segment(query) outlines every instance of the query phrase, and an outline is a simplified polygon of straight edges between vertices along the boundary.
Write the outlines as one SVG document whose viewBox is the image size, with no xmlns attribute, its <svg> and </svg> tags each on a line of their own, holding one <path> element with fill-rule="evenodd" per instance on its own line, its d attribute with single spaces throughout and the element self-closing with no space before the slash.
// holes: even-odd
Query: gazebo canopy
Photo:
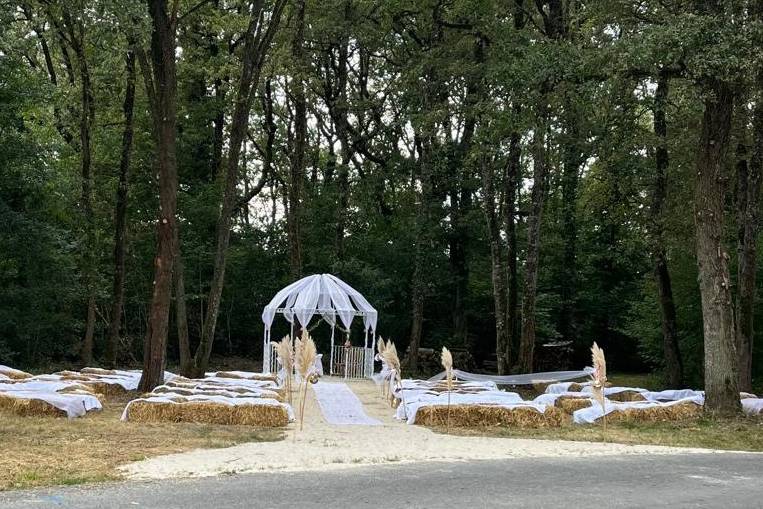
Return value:
<svg viewBox="0 0 763 509">
<path fill-rule="evenodd" d="M 301 279 L 279 291 L 263 311 L 262 317 L 264 324 L 263 372 L 270 372 L 272 361 L 273 351 L 270 347 L 271 340 L 270 335 L 271 327 L 276 314 L 281 313 L 291 325 L 291 337 L 294 333 L 295 321 L 305 329 L 316 314 L 323 318 L 331 327 L 330 373 L 334 373 L 334 358 L 338 355 L 334 346 L 334 330 L 337 325 L 337 315 L 345 331 L 349 331 L 354 317 L 359 316 L 363 317 L 365 339 L 362 353 L 355 356 L 360 367 L 365 376 L 370 376 L 373 371 L 373 352 L 375 348 L 378 313 L 360 293 L 338 278 L 330 274 L 316 274 Z M 347 359 L 348 349 L 341 354 Z M 369 331 L 371 335 L 369 346 Z"/>
<path fill-rule="evenodd" d="M 318 314 L 333 327 L 338 316 L 345 329 L 349 329 L 355 316 L 362 316 L 365 331 L 376 331 L 378 313 L 360 293 L 339 278 L 330 274 L 317 274 L 306 277 L 295 282 L 278 292 L 269 304 L 265 306 L 262 317 L 266 330 L 270 330 L 276 314 L 281 312 L 289 322 L 294 324 L 294 318 L 303 327 L 307 327 L 314 315 Z"/>
</svg>

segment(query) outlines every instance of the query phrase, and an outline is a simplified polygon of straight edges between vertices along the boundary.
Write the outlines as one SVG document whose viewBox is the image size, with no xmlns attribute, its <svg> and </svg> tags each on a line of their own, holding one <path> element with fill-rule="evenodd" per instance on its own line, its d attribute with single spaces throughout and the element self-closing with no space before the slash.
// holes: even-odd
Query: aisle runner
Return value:
<svg viewBox="0 0 763 509">
<path fill-rule="evenodd" d="M 380 425 L 381 422 L 368 416 L 365 412 L 361 402 L 348 386 L 344 383 L 334 383 L 318 382 L 312 386 L 323 415 L 326 420 L 329 424 L 340 425 Z"/>
</svg>

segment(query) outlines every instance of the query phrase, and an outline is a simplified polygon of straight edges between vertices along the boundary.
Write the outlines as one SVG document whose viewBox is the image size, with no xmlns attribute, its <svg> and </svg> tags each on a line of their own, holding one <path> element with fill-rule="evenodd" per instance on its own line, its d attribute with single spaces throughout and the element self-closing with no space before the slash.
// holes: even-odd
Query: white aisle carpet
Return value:
<svg viewBox="0 0 763 509">
<path fill-rule="evenodd" d="M 346 383 L 329 383 L 320 381 L 312 386 L 314 392 L 322 413 L 327 423 L 335 425 L 381 425 L 382 423 L 378 420 L 370 417 L 365 413 L 362 403 L 349 387 Z"/>
</svg>

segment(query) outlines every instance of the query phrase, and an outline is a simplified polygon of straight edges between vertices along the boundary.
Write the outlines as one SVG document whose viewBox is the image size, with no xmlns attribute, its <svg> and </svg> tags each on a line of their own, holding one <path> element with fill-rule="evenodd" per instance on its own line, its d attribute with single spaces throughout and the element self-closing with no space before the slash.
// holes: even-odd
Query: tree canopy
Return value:
<svg viewBox="0 0 763 509">
<path fill-rule="evenodd" d="M 37 366 L 50 362 L 178 363 L 186 374 L 205 370 L 211 354 L 261 357 L 261 309 L 276 291 L 303 274 L 331 272 L 362 291 L 379 311 L 379 332 L 397 343 L 410 369 L 419 370 L 418 349 L 448 347 L 474 360 L 471 368 L 509 372 L 582 366 L 594 340 L 608 352 L 612 370 L 658 370 L 673 385 L 702 385 L 732 377 L 746 390 L 761 372 L 757 276 L 758 217 L 763 141 L 763 5 L 760 0 L 505 0 L 148 0 L 29 0 L 3 3 L 0 12 L 0 355 L 2 362 Z M 328 348 L 328 333 L 316 329 L 319 350 Z M 708 373 L 709 362 L 723 364 L 723 374 Z"/>
</svg>

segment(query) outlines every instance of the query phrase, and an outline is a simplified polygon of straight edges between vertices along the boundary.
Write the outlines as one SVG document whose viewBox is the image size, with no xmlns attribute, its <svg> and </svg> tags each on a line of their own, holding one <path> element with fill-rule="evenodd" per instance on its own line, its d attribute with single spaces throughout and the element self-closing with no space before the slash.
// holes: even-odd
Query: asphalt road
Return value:
<svg viewBox="0 0 763 509">
<path fill-rule="evenodd" d="M 152 482 L 132 482 L 5 493 L 0 495 L 0 509 L 36 508 L 149 508 L 176 509 L 219 508 L 223 509 L 312 508 L 332 509 L 374 507 L 394 508 L 409 507 L 432 508 L 444 507 L 462 509 L 512 507 L 530 508 L 583 507 L 612 508 L 630 507 L 713 508 L 763 508 L 763 455 L 730 453 L 588 458 L 519 459 L 462 463 L 418 463 L 294 473 L 270 473 Z"/>
</svg>

